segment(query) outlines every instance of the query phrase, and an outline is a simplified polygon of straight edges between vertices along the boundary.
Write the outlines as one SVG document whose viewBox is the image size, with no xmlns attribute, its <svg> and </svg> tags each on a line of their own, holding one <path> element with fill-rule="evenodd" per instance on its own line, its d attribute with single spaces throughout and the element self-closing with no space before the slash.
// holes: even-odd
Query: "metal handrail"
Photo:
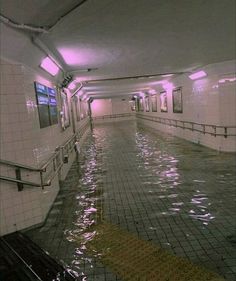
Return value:
<svg viewBox="0 0 236 281">
<path fill-rule="evenodd" d="M 134 113 L 126 113 L 118 114 L 114 114 L 99 116 L 92 117 L 92 120 L 104 119 L 111 118 L 115 118 L 124 117 L 131 116 L 135 115 L 135 111 Z"/>
<path fill-rule="evenodd" d="M 0 164 L 1 164 L 15 168 L 16 178 L 9 177 L 0 175 L 0 180 L 2 180 L 10 182 L 17 183 L 18 189 L 18 191 L 22 191 L 24 186 L 25 185 L 44 188 L 44 186 L 50 186 L 54 178 L 60 171 L 63 165 L 63 164 L 68 162 L 68 155 L 65 155 L 64 152 L 66 149 L 67 154 L 73 150 L 75 141 L 77 140 L 79 136 L 81 131 L 84 131 L 88 127 L 88 123 L 85 123 L 78 131 L 78 132 L 74 134 L 62 145 L 56 148 L 55 152 L 51 155 L 45 163 L 44 162 L 40 168 L 39 168 L 12 162 L 13 161 L 4 160 L 0 159 Z M 30 182 L 32 181 L 26 181 L 21 179 L 21 169 L 30 171 L 35 172 L 39 172 L 40 176 L 40 183 Z M 45 182 L 43 179 L 43 173 L 47 172 L 47 167 L 52 164 L 53 164 L 53 168 L 54 172 L 52 176 Z M 56 160 L 59 155 L 60 155 L 60 163 L 56 168 Z M 65 156 L 67 157 L 67 161 L 66 162 L 64 158 Z"/>
<path fill-rule="evenodd" d="M 166 118 L 155 116 L 149 116 L 141 114 L 136 114 L 137 117 L 146 120 L 175 127 L 189 130 L 199 132 L 205 134 L 209 134 L 215 136 L 223 136 L 226 138 L 229 136 L 236 136 L 236 134 L 232 134 L 228 133 L 228 129 L 236 129 L 236 126 L 228 126 L 209 124 L 200 123 L 189 121 L 181 120 Z M 218 134 L 217 129 L 223 129 L 224 131 L 223 133 L 219 133 Z M 214 130 L 213 132 L 207 131 L 206 128 L 210 128 Z M 202 129 L 199 129 L 193 126 L 201 126 Z M 190 127 L 189 127 L 185 125 L 190 125 Z"/>
<path fill-rule="evenodd" d="M 44 167 L 42 168 L 37 168 L 21 164 L 12 162 L 13 161 L 3 160 L 0 159 L 0 164 L 3 164 L 9 166 L 23 169 L 31 171 L 35 171 L 39 172 L 42 171 L 42 172 L 44 171 Z"/>
<path fill-rule="evenodd" d="M 10 177 L 0 176 L 0 179 L 3 180 L 11 182 L 20 183 L 20 184 L 32 186 L 37 187 L 41 187 L 41 184 L 36 183 L 28 181 L 22 180 L 18 180 Z M 44 186 L 48 186 L 50 185 L 49 182 L 48 180 L 48 182 L 44 184 Z"/>
</svg>

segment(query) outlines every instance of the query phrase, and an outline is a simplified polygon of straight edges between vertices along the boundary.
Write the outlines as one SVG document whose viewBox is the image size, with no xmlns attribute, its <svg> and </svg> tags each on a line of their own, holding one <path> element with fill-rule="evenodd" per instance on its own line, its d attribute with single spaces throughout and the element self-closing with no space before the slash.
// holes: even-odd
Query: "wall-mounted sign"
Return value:
<svg viewBox="0 0 236 281">
<path fill-rule="evenodd" d="M 157 112 L 157 95 L 155 94 L 151 96 L 151 102 L 152 108 L 152 112 Z"/>
<path fill-rule="evenodd" d="M 79 121 L 80 121 L 80 106 L 79 97 L 75 95 L 74 98 L 75 109 L 76 115 L 76 120 Z"/>
<path fill-rule="evenodd" d="M 140 111 L 144 111 L 143 98 L 141 97 L 139 101 L 140 101 L 139 106 L 140 104 Z"/>
<path fill-rule="evenodd" d="M 182 88 L 180 87 L 175 89 L 172 92 L 173 109 L 173 112 L 176 113 L 181 113 L 183 112 L 182 97 Z"/>
<path fill-rule="evenodd" d="M 56 96 L 56 91 L 54 88 L 50 88 L 37 82 L 35 82 L 34 81 L 37 104 L 39 116 L 40 128 L 43 128 L 58 123 L 57 103 Z"/>
<path fill-rule="evenodd" d="M 149 100 L 149 96 L 146 96 L 145 99 L 145 104 L 146 112 L 149 112 L 150 111 Z"/>
<path fill-rule="evenodd" d="M 168 112 L 167 97 L 167 93 L 165 92 L 161 92 L 160 95 L 160 104 L 161 112 Z"/>
<path fill-rule="evenodd" d="M 68 127 L 70 126 L 69 108 L 68 104 L 68 100 L 67 95 L 64 91 L 63 88 L 60 92 L 60 120 L 62 129 L 64 130 Z"/>
</svg>

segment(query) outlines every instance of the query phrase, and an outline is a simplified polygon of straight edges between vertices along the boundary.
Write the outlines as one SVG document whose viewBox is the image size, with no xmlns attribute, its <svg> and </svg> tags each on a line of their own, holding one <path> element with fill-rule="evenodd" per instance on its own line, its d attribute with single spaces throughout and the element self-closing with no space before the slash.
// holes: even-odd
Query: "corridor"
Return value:
<svg viewBox="0 0 236 281">
<path fill-rule="evenodd" d="M 124 280 L 101 261 L 101 253 L 95 251 L 91 254 L 86 252 L 86 240 L 92 240 L 94 232 L 90 231 L 102 222 L 117 226 L 154 246 L 161 247 L 171 254 L 186 258 L 192 262 L 218 274 L 228 280 L 235 281 L 236 273 L 236 241 L 235 224 L 236 220 L 235 207 L 235 154 L 221 153 L 186 141 L 167 134 L 155 132 L 143 128 L 134 121 L 121 122 L 95 125 L 82 146 L 79 158 L 73 164 L 63 184 L 44 225 L 40 228 L 28 231 L 27 235 L 58 260 L 62 260 L 67 266 L 79 276 L 88 281 L 99 280 L 103 281 Z"/>
</svg>

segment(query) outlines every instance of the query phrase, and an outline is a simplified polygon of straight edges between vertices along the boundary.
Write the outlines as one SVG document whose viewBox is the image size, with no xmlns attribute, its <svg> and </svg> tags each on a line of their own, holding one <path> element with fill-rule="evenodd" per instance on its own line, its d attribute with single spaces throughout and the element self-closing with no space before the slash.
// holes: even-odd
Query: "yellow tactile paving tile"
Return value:
<svg viewBox="0 0 236 281">
<path fill-rule="evenodd" d="M 95 228 L 96 234 L 93 239 L 86 243 L 89 252 L 94 253 L 94 251 L 101 253 L 101 261 L 124 280 L 129 281 L 223 281 L 224 279 L 215 273 L 207 270 L 202 267 L 196 266 L 186 259 L 172 255 L 165 250 L 149 242 L 140 239 L 134 235 L 127 232 L 114 225 L 106 223 L 100 223 Z"/>
</svg>

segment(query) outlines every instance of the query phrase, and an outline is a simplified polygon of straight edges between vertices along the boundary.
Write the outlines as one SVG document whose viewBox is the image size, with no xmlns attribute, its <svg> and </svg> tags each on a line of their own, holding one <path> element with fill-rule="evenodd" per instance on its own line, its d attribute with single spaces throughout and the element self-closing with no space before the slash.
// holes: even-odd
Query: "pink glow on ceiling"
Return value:
<svg viewBox="0 0 236 281">
<path fill-rule="evenodd" d="M 41 69 L 42 68 L 53 76 L 54 76 L 59 72 L 59 68 L 49 57 L 45 57 L 47 58 L 44 58 L 40 65 Z"/>
<path fill-rule="evenodd" d="M 68 85 L 68 89 L 73 90 L 76 88 L 76 84 L 73 82 L 72 82 Z"/>
<path fill-rule="evenodd" d="M 157 81 L 149 83 L 151 85 L 162 85 L 168 82 L 167 80 L 160 80 L 158 81 Z"/>
<path fill-rule="evenodd" d="M 190 75 L 189 74 L 189 78 L 192 80 L 194 80 L 205 77 L 207 76 L 206 72 L 202 71 L 199 71 L 194 73 Z"/>
<path fill-rule="evenodd" d="M 153 89 L 151 89 L 147 92 L 150 94 L 155 94 L 157 92 Z"/>
<path fill-rule="evenodd" d="M 79 56 L 79 52 L 78 52 L 74 50 L 63 48 L 61 49 L 59 49 L 59 51 L 64 60 L 66 64 L 71 65 L 76 65 L 81 63 Z"/>
<path fill-rule="evenodd" d="M 174 87 L 173 83 L 168 82 L 164 84 L 163 83 L 163 88 L 167 91 L 171 91 L 175 88 Z"/>
</svg>

